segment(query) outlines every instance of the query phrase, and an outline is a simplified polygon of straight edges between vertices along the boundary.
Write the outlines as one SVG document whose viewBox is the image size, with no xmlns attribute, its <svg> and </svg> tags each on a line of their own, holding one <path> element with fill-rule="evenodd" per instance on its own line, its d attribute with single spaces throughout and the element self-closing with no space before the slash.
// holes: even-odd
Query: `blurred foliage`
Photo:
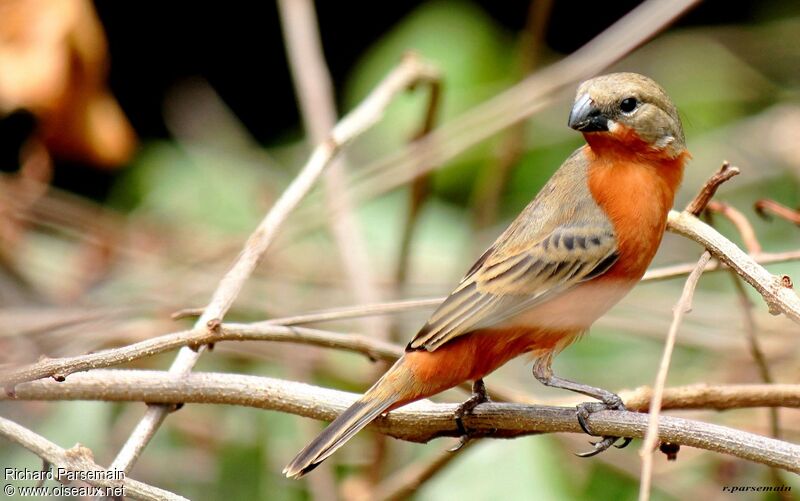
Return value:
<svg viewBox="0 0 800 501">
<path fill-rule="evenodd" d="M 172 140 L 147 140 L 102 207 L 58 193 L 50 194 L 76 211 L 63 225 L 37 227 L 36 221 L 57 218 L 63 206 L 46 204 L 15 232 L 13 259 L 42 302 L 60 308 L 126 308 L 103 318 L 19 340 L 23 359 L 79 353 L 175 330 L 177 325 L 164 319 L 171 310 L 203 304 L 247 235 L 304 161 L 308 150 L 293 129 L 270 145 L 258 145 L 205 82 L 188 82 L 164 105 Z M 754 225 L 766 251 L 800 248 L 800 230 L 782 220 L 761 221 L 751 208 L 756 199 L 768 197 L 792 207 L 800 205 L 800 46 L 796 42 L 800 19 L 794 0 L 771 2 L 746 25 L 686 28 L 667 32 L 623 60 L 613 69 L 639 71 L 660 81 L 680 107 L 693 160 L 677 203 L 683 205 L 724 158 L 741 167 L 743 174 L 723 187 L 720 197 L 742 210 Z M 310 436 L 297 417 L 249 409 L 189 406 L 168 419 L 131 476 L 197 499 L 307 499 L 313 496 L 313 481 L 293 482 L 279 475 L 282 466 Z M 582 139 L 564 125 L 571 96 L 567 94 L 525 123 L 523 153 L 504 188 L 500 216 L 489 229 L 474 232 L 474 186 L 502 154 L 503 138 L 495 138 L 471 149 L 434 174 L 433 189 L 415 232 L 410 280 L 403 296 L 445 294 L 478 253 L 527 202 Z M 366 50 L 339 93 L 346 110 L 353 108 L 408 49 L 439 65 L 445 78 L 441 121 L 449 120 L 520 80 L 520 33 L 510 33 L 468 0 L 425 2 Z M 416 499 L 635 499 L 638 491 L 638 444 L 588 460 L 575 460 L 570 452 L 586 448 L 585 437 L 543 436 L 478 444 L 422 487 Z M 594 329 L 592 336 L 562 353 L 555 372 L 613 390 L 651 384 L 681 280 L 642 285 Z M 331 240 L 319 224 L 327 214 L 305 211 L 292 218 L 283 236 L 238 300 L 231 319 L 258 319 L 352 303 Z M 674 356 L 668 384 L 758 382 L 758 374 L 745 346 L 739 307 L 727 274 L 704 276 Z M 310 382 L 355 391 L 363 390 L 375 376 L 373 367 L 358 356 L 290 345 L 244 343 L 223 345 L 203 358 L 198 370 L 232 371 L 292 378 L 300 371 Z M 145 406 L 66 402 L 2 404 L 2 411 L 67 448 L 78 441 L 92 448 L 99 462 L 109 462 Z M 653 499 L 723 498 L 722 485 L 765 485 L 772 482 L 766 468 L 707 453 L 685 449 L 674 464 L 657 457 Z M 388 299 L 399 294 L 390 286 L 407 206 L 407 189 L 397 189 L 361 204 L 358 211 L 376 275 Z M 419 126 L 424 94 L 402 95 L 379 125 L 356 141 L 346 154 L 351 171 L 402 146 Z M 777 381 L 797 382 L 797 329 L 786 320 L 771 317 L 755 293 L 750 291 L 762 340 Z M 328 461 L 344 492 L 372 461 L 373 443 L 366 432 Z M 487 381 L 549 399 L 564 398 L 563 392 L 543 388 L 530 377 L 530 365 L 520 360 L 509 363 Z M 383 474 L 387 476 L 413 461 L 423 461 L 450 444 L 409 445 L 390 442 Z M 722 413 L 688 412 L 681 414 L 767 434 L 766 413 L 758 409 Z M 695 260 L 700 250 L 693 243 L 667 235 L 657 265 Z M 23 450 L 2 445 L 0 465 L 39 468 L 38 460 Z M 95 265 L 98 242 L 111 248 L 112 262 L 93 280 L 85 279 L 84 266 Z M 780 410 L 786 440 L 800 441 L 800 411 Z M 424 319 L 425 311 L 397 315 L 395 326 L 405 339 Z M 170 356 L 137 362 L 138 367 L 166 368 Z M 770 268 L 800 278 L 800 262 Z M 717 218 L 718 228 L 735 241 L 739 239 L 731 225 Z M 356 322 L 339 322 L 330 328 L 355 331 Z M 44 318 L 36 318 L 25 332 L 40 332 Z M 800 492 L 798 477 L 784 476 L 783 481 Z M 558 58 L 545 47 L 541 64 Z M 463 396 L 450 391 L 443 398 L 454 402 Z M 8 339 L 20 332 L 1 332 Z"/>
</svg>

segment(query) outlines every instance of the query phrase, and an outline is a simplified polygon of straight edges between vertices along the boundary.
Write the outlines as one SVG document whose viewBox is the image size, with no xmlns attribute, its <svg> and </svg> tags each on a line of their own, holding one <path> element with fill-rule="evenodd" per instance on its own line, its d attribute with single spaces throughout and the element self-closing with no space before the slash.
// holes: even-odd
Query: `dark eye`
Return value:
<svg viewBox="0 0 800 501">
<path fill-rule="evenodd" d="M 636 98 L 630 97 L 621 101 L 619 106 L 621 111 L 628 113 L 632 112 L 636 108 L 638 103 Z"/>
</svg>

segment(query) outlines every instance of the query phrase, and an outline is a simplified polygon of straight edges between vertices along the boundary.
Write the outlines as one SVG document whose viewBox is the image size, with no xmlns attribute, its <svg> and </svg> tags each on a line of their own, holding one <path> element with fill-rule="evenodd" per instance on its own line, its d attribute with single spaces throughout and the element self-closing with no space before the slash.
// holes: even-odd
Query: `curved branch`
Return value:
<svg viewBox="0 0 800 501">
<path fill-rule="evenodd" d="M 20 384 L 14 399 L 25 400 L 93 400 L 177 403 L 183 402 L 237 405 L 263 407 L 255 403 L 272 397 L 260 394 L 273 380 L 256 376 L 216 373 L 198 373 L 186 379 L 160 371 L 115 369 L 98 369 L 91 372 L 76 374 L 63 383 L 47 380 L 39 380 Z M 663 410 L 697 409 L 725 410 L 754 407 L 777 407 L 800 408 L 800 384 L 768 384 L 716 385 L 696 384 L 665 389 L 662 404 Z M 623 390 L 618 392 L 629 411 L 644 412 L 649 408 L 653 390 L 646 385 L 632 390 Z M 581 400 L 559 400 L 557 405 L 568 406 L 576 404 Z M 0 401 L 12 399 L 0 394 Z"/>
<path fill-rule="evenodd" d="M 174 403 L 190 402 L 234 404 L 285 412 L 321 420 L 331 420 L 355 401 L 358 395 L 304 384 L 261 377 L 226 374 L 192 373 L 181 377 L 167 372 L 142 371 L 100 370 L 82 374 L 77 374 L 64 383 L 45 380 L 19 384 L 17 397 L 41 400 L 96 399 Z M 734 429 L 680 418 L 662 416 L 659 420 L 658 431 L 660 440 L 722 453 L 795 472 L 800 472 L 800 446 Z M 562 432 L 581 433 L 573 408 L 502 403 L 491 403 L 478 405 L 473 414 L 464 418 L 466 426 L 478 436 L 508 438 L 539 433 Z M 436 404 L 426 400 L 410 404 L 376 420 L 371 427 L 380 432 L 406 441 L 423 442 L 440 437 L 457 437 L 460 433 L 452 419 L 456 404 Z M 642 437 L 647 429 L 647 415 L 634 412 L 602 411 L 590 415 L 591 430 L 603 435 Z M 800 385 L 756 385 L 741 403 L 774 404 L 800 403 Z M 713 387 L 676 390 L 696 397 L 698 390 L 707 395 L 716 393 Z M 730 391 L 723 389 L 715 399 L 719 402 L 729 401 Z M 672 401 L 671 391 L 666 391 L 663 409 Z M 759 402 L 759 392 L 766 396 Z"/>
<path fill-rule="evenodd" d="M 169 500 L 186 500 L 186 498 L 165 490 L 128 478 L 113 480 L 120 473 L 107 470 L 94 462 L 91 450 L 79 444 L 65 450 L 54 443 L 26 428 L 6 418 L 0 417 L 0 435 L 8 440 L 16 443 L 35 454 L 51 465 L 73 472 L 109 471 L 107 479 L 100 475 L 96 478 L 87 478 L 82 481 L 95 487 L 115 489 L 121 486 L 124 490 L 124 496 L 134 499 L 150 501 Z"/>
<path fill-rule="evenodd" d="M 218 328 L 218 332 L 188 330 L 160 336 L 121 347 L 72 357 L 54 358 L 44 358 L 35 363 L 0 371 L 0 383 L 6 387 L 6 395 L 14 396 L 16 385 L 22 382 L 51 377 L 57 381 L 63 381 L 68 375 L 78 372 L 118 365 L 158 354 L 185 346 L 199 346 L 224 341 L 240 341 L 251 340 L 292 342 L 345 350 L 363 354 L 371 358 L 392 361 L 396 360 L 403 352 L 402 348 L 393 344 L 354 334 L 347 334 L 300 327 L 287 327 L 263 322 L 258 324 L 224 324 Z"/>
</svg>

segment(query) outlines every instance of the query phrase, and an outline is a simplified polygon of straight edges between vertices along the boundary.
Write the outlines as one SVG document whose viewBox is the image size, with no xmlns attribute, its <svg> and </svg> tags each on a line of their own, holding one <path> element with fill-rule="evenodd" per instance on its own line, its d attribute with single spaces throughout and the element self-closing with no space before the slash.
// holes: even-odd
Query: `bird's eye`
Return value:
<svg viewBox="0 0 800 501">
<path fill-rule="evenodd" d="M 636 108 L 638 103 L 636 98 L 630 97 L 622 100 L 619 106 L 621 111 L 628 113 L 632 112 Z"/>
</svg>

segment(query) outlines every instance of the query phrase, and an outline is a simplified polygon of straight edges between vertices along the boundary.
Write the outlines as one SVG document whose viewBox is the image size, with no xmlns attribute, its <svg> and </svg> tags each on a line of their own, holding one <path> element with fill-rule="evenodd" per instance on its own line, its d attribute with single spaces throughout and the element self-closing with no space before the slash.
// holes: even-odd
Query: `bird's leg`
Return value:
<svg viewBox="0 0 800 501">
<path fill-rule="evenodd" d="M 552 371 L 551 365 L 552 361 L 552 354 L 547 354 L 537 359 L 533 367 L 533 373 L 537 380 L 547 386 L 564 389 L 580 393 L 600 400 L 600 402 L 585 402 L 577 405 L 577 419 L 583 431 L 590 435 L 594 435 L 589 429 L 586 420 L 591 413 L 603 410 L 626 410 L 621 398 L 616 394 L 603 389 L 575 382 L 555 376 Z M 582 457 L 590 457 L 604 451 L 617 442 L 621 437 L 603 436 L 601 441 L 593 442 L 594 447 L 592 451 L 576 454 Z M 631 442 L 631 438 L 627 436 L 617 448 L 624 448 Z"/>
<path fill-rule="evenodd" d="M 471 397 L 459 405 L 455 412 L 455 421 L 460 434 L 459 443 L 449 451 L 454 452 L 460 449 L 470 438 L 469 433 L 463 422 L 463 417 L 473 411 L 479 404 L 491 401 L 486 390 L 485 385 L 482 379 L 477 379 L 473 384 Z"/>
</svg>

